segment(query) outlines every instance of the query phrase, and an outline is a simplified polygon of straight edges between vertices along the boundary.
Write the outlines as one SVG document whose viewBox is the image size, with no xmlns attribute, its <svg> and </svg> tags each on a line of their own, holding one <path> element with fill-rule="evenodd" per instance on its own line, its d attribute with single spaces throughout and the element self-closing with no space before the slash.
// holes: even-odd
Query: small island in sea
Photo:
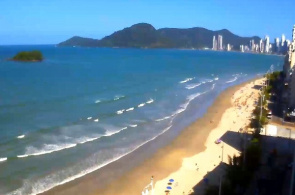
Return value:
<svg viewBox="0 0 295 195">
<path fill-rule="evenodd" d="M 32 51 L 24 51 L 20 52 L 14 56 L 11 60 L 16 61 L 33 62 L 39 62 L 43 60 L 43 56 L 41 52 L 36 50 Z"/>
</svg>

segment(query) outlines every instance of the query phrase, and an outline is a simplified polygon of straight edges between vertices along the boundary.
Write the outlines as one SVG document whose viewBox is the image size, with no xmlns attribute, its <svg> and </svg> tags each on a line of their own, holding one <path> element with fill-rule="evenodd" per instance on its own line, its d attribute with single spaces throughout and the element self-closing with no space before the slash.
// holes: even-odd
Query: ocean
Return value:
<svg viewBox="0 0 295 195">
<path fill-rule="evenodd" d="M 236 85 L 266 73 L 272 64 L 275 70 L 281 70 L 283 61 L 283 56 L 251 54 L 247 53 L 164 49 L 138 49 L 57 47 L 53 45 L 43 45 L 41 46 L 0 46 L 0 194 L 34 194 L 44 192 L 58 185 L 63 184 L 97 170 L 114 161 L 130 153 L 168 131 L 178 133 L 185 127 L 203 115 L 219 94 L 228 87 Z M 39 50 L 43 53 L 45 61 L 38 63 L 7 61 L 18 52 L 24 50 Z"/>
</svg>

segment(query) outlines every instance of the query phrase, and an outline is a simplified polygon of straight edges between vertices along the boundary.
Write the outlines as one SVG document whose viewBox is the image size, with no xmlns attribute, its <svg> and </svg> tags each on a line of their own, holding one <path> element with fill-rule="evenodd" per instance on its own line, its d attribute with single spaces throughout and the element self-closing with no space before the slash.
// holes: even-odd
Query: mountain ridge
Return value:
<svg viewBox="0 0 295 195">
<path fill-rule="evenodd" d="M 256 43 L 261 39 L 257 36 L 247 37 L 243 37 L 236 35 L 227 29 L 223 29 L 215 31 L 207 29 L 202 27 L 182 28 L 165 28 L 155 29 L 151 24 L 145 23 L 139 23 L 131 26 L 115 32 L 101 39 L 85 38 L 86 37 L 75 36 L 65 41 L 58 44 L 58 46 L 70 46 L 93 47 L 104 47 L 147 48 L 193 48 L 197 49 L 210 48 L 212 47 L 212 42 L 213 36 L 222 35 L 223 37 L 223 45 L 231 44 L 237 50 L 239 49 L 239 45 L 244 45 L 248 44 L 252 38 Z"/>
</svg>

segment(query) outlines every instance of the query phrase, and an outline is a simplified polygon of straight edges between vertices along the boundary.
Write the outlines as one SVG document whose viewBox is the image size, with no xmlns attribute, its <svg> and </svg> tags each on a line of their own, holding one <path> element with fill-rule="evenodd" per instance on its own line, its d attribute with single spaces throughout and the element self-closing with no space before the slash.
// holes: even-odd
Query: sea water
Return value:
<svg viewBox="0 0 295 195">
<path fill-rule="evenodd" d="M 34 194 L 43 192 L 97 170 L 110 163 L 119 159 L 168 131 L 179 131 L 204 113 L 218 95 L 227 88 L 264 74 L 273 65 L 275 69 L 281 69 L 283 61 L 282 56 L 249 54 L 245 53 L 163 49 L 134 49 L 61 47 L 49 46 L 0 46 L 0 194 Z M 7 60 L 22 50 L 40 50 L 45 58 L 43 62 L 16 62 Z"/>
</svg>

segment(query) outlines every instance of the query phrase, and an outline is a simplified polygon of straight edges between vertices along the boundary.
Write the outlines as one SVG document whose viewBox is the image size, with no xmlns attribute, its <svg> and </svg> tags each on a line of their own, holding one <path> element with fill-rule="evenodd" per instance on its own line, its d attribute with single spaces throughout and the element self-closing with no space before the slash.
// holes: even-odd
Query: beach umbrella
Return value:
<svg viewBox="0 0 295 195">
<path fill-rule="evenodd" d="M 169 182 L 174 182 L 174 179 L 170 179 Z"/>
<path fill-rule="evenodd" d="M 169 190 L 173 189 L 169 186 L 165 188 L 169 189 L 167 190 Z"/>
</svg>

